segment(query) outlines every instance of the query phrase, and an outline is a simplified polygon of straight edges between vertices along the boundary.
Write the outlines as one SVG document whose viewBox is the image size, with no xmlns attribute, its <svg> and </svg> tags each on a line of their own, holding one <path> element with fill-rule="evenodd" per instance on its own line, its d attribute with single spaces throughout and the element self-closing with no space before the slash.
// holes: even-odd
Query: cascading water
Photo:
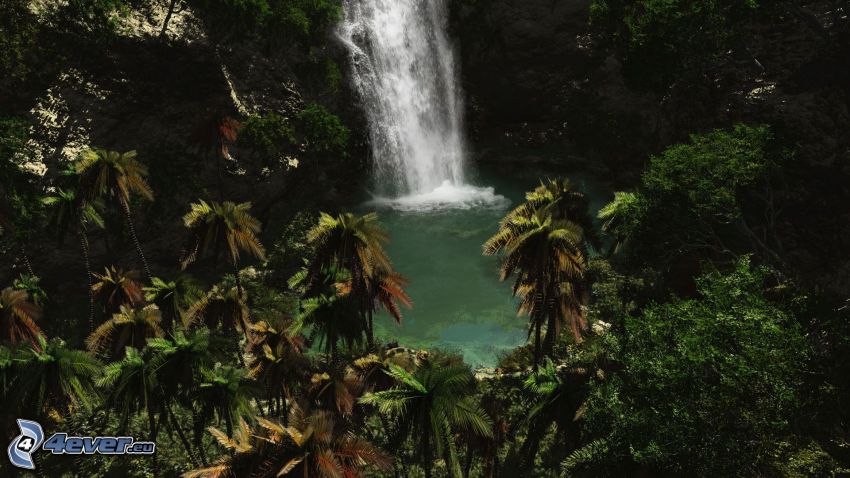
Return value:
<svg viewBox="0 0 850 478">
<path fill-rule="evenodd" d="M 350 53 L 354 85 L 360 96 L 368 122 L 375 170 L 375 185 L 379 194 L 397 199 L 376 198 L 376 202 L 386 202 L 401 208 L 441 207 L 447 205 L 467 207 L 498 202 L 501 197 L 494 195 L 491 188 L 478 188 L 464 183 L 464 148 L 462 116 L 463 107 L 457 80 L 454 52 L 446 34 L 447 14 L 444 0 L 343 0 L 344 18 L 340 34 Z"/>
</svg>

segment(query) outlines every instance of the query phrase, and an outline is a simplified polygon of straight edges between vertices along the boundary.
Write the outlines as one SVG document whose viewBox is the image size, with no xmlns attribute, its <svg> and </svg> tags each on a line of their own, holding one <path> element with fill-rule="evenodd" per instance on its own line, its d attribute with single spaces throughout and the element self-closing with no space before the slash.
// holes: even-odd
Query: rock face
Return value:
<svg viewBox="0 0 850 478">
<path fill-rule="evenodd" d="M 625 83 L 620 62 L 614 55 L 597 45 L 589 24 L 589 0 L 497 0 L 490 2 L 474 2 L 458 0 L 453 5 L 453 31 L 458 39 L 465 91 L 468 99 L 468 120 L 473 138 L 480 143 L 491 143 L 496 137 L 526 148 L 558 143 L 572 159 L 588 155 L 588 146 L 603 144 L 611 146 L 598 151 L 612 163 L 635 163 L 636 153 L 653 149 L 662 126 L 655 96 L 632 89 Z M 597 132 L 603 128 L 607 137 L 599 138 Z"/>
<path fill-rule="evenodd" d="M 497 121 L 532 121 L 557 112 L 557 102 L 553 102 L 553 95 L 573 81 L 581 81 L 593 64 L 598 62 L 588 44 L 588 0 L 497 0 L 492 2 L 480 2 L 475 7 L 458 5 L 455 10 L 455 30 L 460 36 L 461 51 L 465 83 L 477 102 L 487 105 L 487 113 Z"/>
<path fill-rule="evenodd" d="M 686 85 L 675 83 L 664 91 L 643 89 L 629 80 L 621 58 L 589 23 L 590 0 L 453 0 L 452 25 L 459 47 L 470 131 L 481 161 L 516 154 L 510 147 L 525 149 L 518 161 L 529 159 L 528 148 L 535 148 L 565 171 L 590 165 L 620 188 L 631 188 L 649 156 L 693 134 L 742 122 L 769 124 L 781 143 L 795 148 L 795 163 L 789 167 L 789 202 L 784 227 L 786 255 L 806 275 L 828 274 L 824 286 L 836 290 L 850 290 L 850 255 L 844 242 L 850 231 L 850 134 L 850 39 L 850 23 L 832 1 L 813 0 L 800 7 L 789 1 L 787 11 L 745 31 L 744 47 L 725 53 L 712 70 L 699 72 L 699 80 Z M 813 208 L 830 214 L 806 213 Z"/>
</svg>

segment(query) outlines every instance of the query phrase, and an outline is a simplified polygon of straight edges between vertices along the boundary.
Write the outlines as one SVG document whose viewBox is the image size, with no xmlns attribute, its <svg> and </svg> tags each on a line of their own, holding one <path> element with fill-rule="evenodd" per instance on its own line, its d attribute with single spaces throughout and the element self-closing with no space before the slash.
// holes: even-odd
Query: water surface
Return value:
<svg viewBox="0 0 850 478">
<path fill-rule="evenodd" d="M 542 172 L 528 170 L 506 176 L 486 172 L 475 182 L 493 186 L 462 191 L 444 191 L 444 196 L 457 202 L 443 205 L 432 194 L 419 202 L 403 199 L 399 201 L 381 200 L 368 202 L 360 207 L 360 212 L 377 211 L 391 238 L 387 250 L 397 269 L 410 280 L 408 291 L 414 303 L 413 309 L 407 310 L 401 327 L 385 316 L 376 320 L 376 334 L 388 340 L 396 340 L 405 346 L 449 349 L 460 352 L 472 366 L 495 366 L 500 355 L 525 342 L 527 335 L 526 318 L 516 316 L 516 302 L 511 296 L 511 284 L 498 281 L 499 258 L 483 256 L 482 245 L 497 229 L 499 221 L 509 209 L 521 201 L 525 191 L 534 187 Z M 590 178 L 579 175 L 568 175 L 579 189 L 589 193 L 594 213 L 608 198 L 606 189 Z"/>
</svg>

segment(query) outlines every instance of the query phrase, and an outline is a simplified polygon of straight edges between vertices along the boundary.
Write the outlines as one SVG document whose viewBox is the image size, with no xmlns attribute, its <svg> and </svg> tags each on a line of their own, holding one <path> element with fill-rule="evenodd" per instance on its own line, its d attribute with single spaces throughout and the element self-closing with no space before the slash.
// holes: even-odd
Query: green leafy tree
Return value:
<svg viewBox="0 0 850 478">
<path fill-rule="evenodd" d="M 41 286 L 41 279 L 37 276 L 26 274 L 22 274 L 13 281 L 13 289 L 18 290 L 25 291 L 35 305 L 42 308 L 46 305 L 48 298 L 46 291 Z"/>
<path fill-rule="evenodd" d="M 287 119 L 272 112 L 263 116 L 253 115 L 243 122 L 239 137 L 239 144 L 249 148 L 263 157 L 264 161 L 269 162 L 280 157 L 283 153 L 293 145 L 298 144 L 294 129 Z"/>
<path fill-rule="evenodd" d="M 533 459 L 538 450 L 541 441 L 553 423 L 556 428 L 555 442 L 557 448 L 566 451 L 574 450 L 580 442 L 580 429 L 578 421 L 585 396 L 584 388 L 588 379 L 586 369 L 578 367 L 558 367 L 551 360 L 547 360 L 539 370 L 524 381 L 523 387 L 531 396 L 528 412 L 525 421 L 528 426 L 528 432 L 520 450 L 520 455 L 527 466 L 533 465 Z"/>
<path fill-rule="evenodd" d="M 0 118 L 0 240 L 0 251 L 6 254 L 17 253 L 29 275 L 35 275 L 26 250 L 29 243 L 40 231 L 39 226 L 42 215 L 42 205 L 38 199 L 41 192 L 38 187 L 38 176 L 24 167 L 32 158 L 27 146 L 28 136 L 28 123 L 20 118 Z"/>
<path fill-rule="evenodd" d="M 303 134 L 310 152 L 317 155 L 332 155 L 345 158 L 350 135 L 350 131 L 337 116 L 331 113 L 321 105 L 313 103 L 297 114 L 297 119 L 300 125 L 299 131 Z"/>
<path fill-rule="evenodd" d="M 632 192 L 615 192 L 614 200 L 604 206 L 598 213 L 598 217 L 603 220 L 602 231 L 608 234 L 614 240 L 609 252 L 616 253 L 626 246 L 630 235 L 630 231 L 637 226 L 634 221 L 639 218 L 641 213 L 639 208 L 643 205 L 639 202 L 639 196 Z"/>
<path fill-rule="evenodd" d="M 34 66 L 33 62 L 38 52 L 37 40 L 41 29 L 36 17 L 28 6 L 28 2 L 24 0 L 11 0 L 0 5 L 0 30 L 4 31 L 0 38 L 0 86 L 5 90 L 21 86 L 31 73 Z"/>
<path fill-rule="evenodd" d="M 218 43 L 225 42 L 235 36 L 246 36 L 259 29 L 269 17 L 270 11 L 269 0 L 188 0 L 188 4 L 196 11 L 204 22 L 209 35 Z"/>
<path fill-rule="evenodd" d="M 745 258 L 729 274 L 709 273 L 698 280 L 699 298 L 679 299 L 647 308 L 639 316 L 626 318 L 620 373 L 608 380 L 594 382 L 587 408 L 587 429 L 597 432 L 600 466 L 615 469 L 616 456 L 627 457 L 646 469 L 673 474 L 687 473 L 696 476 L 749 476 L 767 473 L 775 456 L 775 451 L 791 432 L 791 421 L 800 405 L 798 396 L 810 350 L 795 317 L 789 311 L 789 305 L 771 300 L 771 296 L 778 297 L 768 270 L 751 266 Z"/>
<path fill-rule="evenodd" d="M 743 254 L 753 252 L 777 266 L 782 266 L 781 247 L 774 226 L 778 220 L 779 206 L 771 199 L 778 194 L 771 178 L 774 167 L 786 154 L 776 150 L 768 127 L 739 125 L 728 131 L 720 130 L 692 137 L 690 143 L 672 146 L 651 161 L 644 173 L 638 190 L 632 193 L 617 193 L 614 201 L 600 211 L 600 217 L 605 220 L 604 229 L 613 235 L 622 252 L 637 263 L 662 264 L 669 268 L 708 259 L 719 262 L 733 262 Z"/>
<path fill-rule="evenodd" d="M 783 3 L 771 0 L 594 0 L 591 4 L 591 21 L 605 31 L 619 49 L 626 62 L 627 70 L 631 77 L 646 85 L 663 90 L 677 78 L 699 74 L 701 70 L 717 63 L 730 48 L 740 48 L 746 27 L 756 20 L 771 14 L 773 5 Z"/>
<path fill-rule="evenodd" d="M 492 420 L 476 402 L 471 394 L 473 378 L 467 367 L 454 364 L 437 364 L 428 361 L 412 373 L 392 364 L 389 373 L 398 383 L 392 389 L 367 394 L 361 399 L 362 403 L 376 406 L 380 413 L 391 417 L 398 439 L 408 438 L 412 440 L 414 449 L 427 478 L 433 475 L 432 467 L 435 457 L 444 455 L 451 476 L 458 478 L 461 474 L 455 447 L 454 433 L 461 429 L 470 429 L 482 436 L 492 436 Z"/>
<path fill-rule="evenodd" d="M 278 32 L 283 31 L 285 35 L 294 37 L 304 44 L 320 44 L 323 40 L 323 35 L 338 22 L 342 15 L 341 2 L 334 0 L 291 0 L 287 1 L 270 2 L 272 12 L 269 22 L 269 27 L 274 29 Z"/>
</svg>

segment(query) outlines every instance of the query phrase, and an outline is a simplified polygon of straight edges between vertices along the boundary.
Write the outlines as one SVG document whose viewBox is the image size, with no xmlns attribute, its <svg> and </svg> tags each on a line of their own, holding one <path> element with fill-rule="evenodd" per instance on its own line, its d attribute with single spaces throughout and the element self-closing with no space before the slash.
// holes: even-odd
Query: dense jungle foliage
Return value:
<svg viewBox="0 0 850 478">
<path fill-rule="evenodd" d="M 18 432 L 16 418 L 38 420 L 47 432 L 134 437 L 157 442 L 157 454 L 146 457 L 36 455 L 38 470 L 24 473 L 0 459 L 0 476 L 115 477 L 623 477 L 834 477 L 850 475 L 850 134 L 836 119 L 823 147 L 802 141 L 794 124 L 752 109 L 701 122 L 707 110 L 676 103 L 685 96 L 700 97 L 706 84 L 738 81 L 729 68 L 760 63 L 749 46 L 753 35 L 774 25 L 816 31 L 819 49 L 845 61 L 816 65 L 823 84 L 798 78 L 793 87 L 808 94 L 828 88 L 846 121 L 850 81 L 850 4 L 842 0 L 597 0 L 577 3 L 598 47 L 623 65 L 623 82 L 688 118 L 679 125 L 701 125 L 646 146 L 633 145 L 620 117 L 589 115 L 563 134 L 616 175 L 617 194 L 595 217 L 586 198 L 563 173 L 547 177 L 497 224 L 480 252 L 500 258 L 499 279 L 511 283 L 520 321 L 528 322 L 528 343 L 505 355 L 496 369 L 473 369 L 452 351 L 412 349 L 373 332 L 378 313 L 400 321 L 416 309 L 385 246 L 391 240 L 377 215 L 344 212 L 339 201 L 367 181 L 364 126 L 348 87 L 333 28 L 342 14 L 339 0 L 0 0 L 0 422 L 5 446 Z M 452 5 L 482 14 L 504 2 L 456 0 Z M 90 120 L 67 125 L 55 119 L 73 108 L 85 111 Z M 567 124 L 588 109 L 556 110 L 555 122 Z M 138 35 L 127 25 L 140 18 L 155 25 Z M 794 53 L 776 36 L 775 56 Z M 85 93 L 68 94 L 76 74 Z M 70 138 L 93 124 L 81 145 Z M 111 97 L 99 103 L 97 84 Z M 254 96 L 260 106 L 241 108 Z"/>
</svg>

